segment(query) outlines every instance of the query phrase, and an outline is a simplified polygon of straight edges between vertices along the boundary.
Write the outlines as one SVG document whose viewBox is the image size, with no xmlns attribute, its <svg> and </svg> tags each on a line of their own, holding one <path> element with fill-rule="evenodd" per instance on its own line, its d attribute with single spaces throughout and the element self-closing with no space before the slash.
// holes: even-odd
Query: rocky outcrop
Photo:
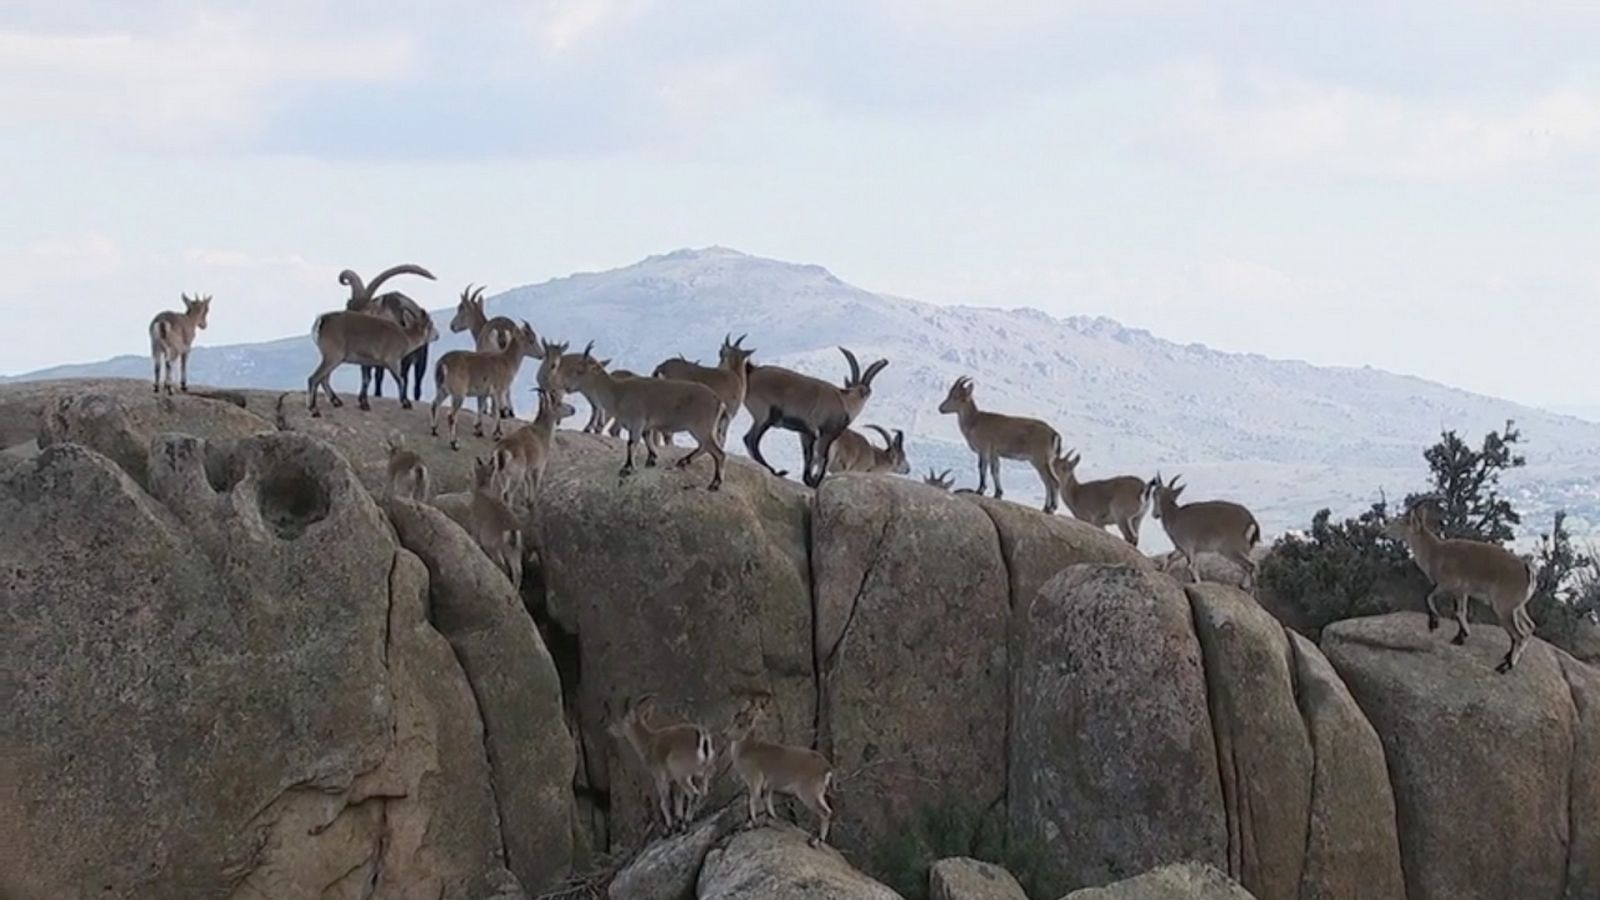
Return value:
<svg viewBox="0 0 1600 900">
<path fill-rule="evenodd" d="M 929 900 L 1028 900 L 1027 895 L 1014 877 L 1004 869 L 994 864 L 962 857 L 939 860 L 929 869 Z"/>
<path fill-rule="evenodd" d="M 976 495 L 958 495 L 975 504 L 989 516 L 995 527 L 1009 578 L 1011 603 L 1017 607 L 1025 607 L 1048 581 L 1067 568 L 1082 564 L 1103 564 L 1122 565 L 1142 570 L 1151 568 L 1151 562 L 1128 543 L 1106 531 L 1064 516 L 1047 516 L 1030 507 Z"/>
<path fill-rule="evenodd" d="M 1186 596 L 1169 578 L 1129 566 L 1086 565 L 1068 569 L 1045 586 L 1023 613 L 1013 681 L 1008 801 L 1012 834 L 1036 838 L 1049 848 L 1064 886 L 1103 884 L 1172 860 L 1193 859 L 1227 865 L 1228 831 L 1207 704 L 1206 681 Z"/>
<path fill-rule="evenodd" d="M 972 504 L 925 485 L 871 474 L 827 478 L 817 493 L 812 522 L 817 667 L 820 685 L 821 745 L 839 771 L 860 773 L 835 791 L 840 846 L 864 852 L 958 784 L 967 802 L 986 809 L 1004 794 L 1007 672 L 1006 633 L 1009 610 L 1006 572 L 989 519 Z"/>
<path fill-rule="evenodd" d="M 0 577 L 9 619 L 3 671 L 29 674 L 6 715 L 0 763 L 12 775 L 0 840 L 12 855 L 0 878 L 6 896 L 354 896 L 367 889 L 379 896 L 477 896 L 505 879 L 474 714 L 460 702 L 466 685 L 439 640 L 421 625 L 420 567 L 396 546 L 380 511 L 329 447 L 294 436 L 270 435 L 241 439 L 228 452 L 211 453 L 195 438 L 159 438 L 147 459 L 148 494 L 108 459 L 75 444 L 60 444 L 7 471 L 0 482 Z"/>
<path fill-rule="evenodd" d="M 1195 862 L 1188 862 L 1160 867 L 1139 876 L 1104 887 L 1079 890 L 1069 894 L 1062 900 L 1256 900 L 1250 893 L 1214 866 Z"/>
<path fill-rule="evenodd" d="M 586 783 L 608 805 L 612 846 L 632 846 L 642 837 L 654 813 L 653 793 L 631 750 L 612 738 L 605 728 L 629 698 L 654 691 L 663 716 L 691 717 L 720 733 L 743 700 L 757 693 L 773 694 L 775 719 L 763 727 L 764 737 L 811 746 L 816 712 L 812 654 L 808 492 L 730 458 L 720 492 L 704 491 L 706 459 L 687 472 L 669 465 L 685 449 L 663 453 L 663 466 L 618 479 L 623 445 L 611 439 L 564 433 L 542 485 L 535 543 L 544 562 L 545 602 L 551 622 L 575 639 L 584 674 L 576 686 L 575 715 L 581 732 Z M 717 800 L 733 794 L 732 778 L 719 781 Z"/>
<path fill-rule="evenodd" d="M 575 763 L 572 741 L 564 720 L 561 687 L 553 659 L 510 583 L 462 529 L 437 509 L 397 498 L 389 506 L 401 542 L 428 566 L 433 625 L 447 638 L 470 681 L 482 721 L 500 814 L 503 840 L 510 868 L 528 886 L 543 887 L 566 875 L 572 865 L 574 816 L 572 787 Z"/>
<path fill-rule="evenodd" d="M 699 900 L 746 900 L 751 897 L 766 900 L 897 900 L 901 895 L 855 870 L 837 851 L 827 846 L 809 847 L 806 833 L 792 827 L 783 825 L 740 831 L 708 854 L 698 880 Z"/>
<path fill-rule="evenodd" d="M 1499 628 L 1479 626 L 1466 646 L 1456 646 L 1427 629 L 1422 615 L 1403 613 L 1337 623 L 1324 630 L 1325 652 L 1383 741 L 1396 802 L 1401 850 L 1409 900 L 1467 900 L 1514 897 L 1541 900 L 1591 895 L 1600 884 L 1569 881 L 1573 850 L 1591 860 L 1594 852 L 1573 842 L 1574 811 L 1600 808 L 1594 780 L 1572 777 L 1585 766 L 1574 757 L 1587 732 L 1574 704 L 1574 691 L 1563 670 L 1563 654 L 1539 642 L 1530 647 L 1513 673 L 1502 676 L 1493 671 L 1505 651 L 1507 637 Z M 1592 829 L 1593 815 L 1578 814 L 1577 821 Z"/>
<path fill-rule="evenodd" d="M 233 403 L 184 394 L 172 396 L 149 394 L 130 396 L 113 393 L 90 392 L 69 394 L 56 398 L 43 409 L 37 440 L 41 448 L 68 441 L 89 446 L 109 457 L 141 485 L 148 485 L 147 460 L 152 439 L 163 432 L 176 432 L 217 442 L 275 430 L 271 422 Z"/>
<path fill-rule="evenodd" d="M 612 900 L 694 900 L 699 877 L 704 861 L 714 845 L 723 840 L 745 821 L 742 806 L 734 805 L 704 817 L 682 832 L 664 837 L 648 845 L 621 870 L 609 884 L 607 896 Z"/>
</svg>

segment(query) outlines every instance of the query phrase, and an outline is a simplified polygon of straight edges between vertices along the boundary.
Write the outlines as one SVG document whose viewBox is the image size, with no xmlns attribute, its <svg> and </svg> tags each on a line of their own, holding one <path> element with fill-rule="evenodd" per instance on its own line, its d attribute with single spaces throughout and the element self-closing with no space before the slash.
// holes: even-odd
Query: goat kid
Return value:
<svg viewBox="0 0 1600 900">
<path fill-rule="evenodd" d="M 209 309 L 212 299 L 211 295 L 190 297 L 182 293 L 181 298 L 185 308 L 183 312 L 162 311 L 153 318 L 148 328 L 154 374 L 153 392 L 159 393 L 162 388 L 163 364 L 165 368 L 165 386 L 168 394 L 173 393 L 172 380 L 172 364 L 175 358 L 180 364 L 180 391 L 187 392 L 187 363 L 198 330 L 206 329 Z"/>
<path fill-rule="evenodd" d="M 775 792 L 784 793 L 796 798 L 818 818 L 820 832 L 808 842 L 813 846 L 826 842 L 834 812 L 827 796 L 834 780 L 832 767 L 826 757 L 814 750 L 765 741 L 751 736 L 755 724 L 769 712 L 770 697 L 762 696 L 749 701 L 739 712 L 726 732 L 728 753 L 734 771 L 747 789 L 750 826 L 757 825 L 761 806 L 772 820 L 777 818 L 772 799 Z"/>
<path fill-rule="evenodd" d="M 1242 505 L 1228 501 L 1215 500 L 1179 505 L 1178 498 L 1186 488 L 1177 476 L 1164 483 L 1159 472 L 1150 485 L 1153 498 L 1153 511 L 1176 549 L 1184 556 L 1194 583 L 1201 582 L 1196 556 L 1202 552 L 1213 552 L 1228 558 L 1244 570 L 1249 588 L 1253 590 L 1257 567 L 1249 554 L 1261 539 L 1260 526 L 1252 513 Z"/>
<path fill-rule="evenodd" d="M 939 409 L 940 414 L 956 414 L 959 428 L 969 447 L 977 454 L 979 478 L 977 493 L 983 495 L 987 489 L 987 476 L 993 474 L 995 499 L 1004 498 L 1000 477 L 1000 461 L 1004 458 L 1032 463 L 1045 488 L 1046 500 L 1042 510 L 1051 514 L 1057 509 L 1059 488 L 1054 465 L 1061 452 L 1061 437 L 1055 429 L 1038 419 L 981 411 L 973 400 L 974 382 L 970 377 L 962 376 L 953 383 Z"/>
<path fill-rule="evenodd" d="M 652 723 L 655 706 L 653 694 L 647 694 L 627 704 L 623 717 L 607 728 L 613 736 L 626 741 L 638 756 L 654 786 L 664 826 L 669 833 L 687 825 L 708 796 L 715 765 L 715 753 L 709 731 L 690 722 L 658 726 Z"/>
<path fill-rule="evenodd" d="M 555 431 L 561 420 L 576 413 L 573 407 L 565 402 L 560 388 L 538 391 L 539 409 L 533 421 L 514 430 L 498 441 L 492 454 L 501 492 L 508 499 L 518 495 L 523 504 L 531 506 L 536 496 L 539 484 L 553 452 Z"/>
<path fill-rule="evenodd" d="M 1061 498 L 1075 518 L 1100 528 L 1115 525 L 1129 544 L 1138 547 L 1141 524 L 1151 505 L 1153 487 L 1143 479 L 1133 476 L 1118 476 L 1106 479 L 1083 482 L 1077 481 L 1076 472 L 1081 456 L 1070 450 L 1066 455 L 1055 460 L 1055 470 L 1060 487 Z"/>
<path fill-rule="evenodd" d="M 509 394 L 523 358 L 537 355 L 540 340 L 530 326 L 524 321 L 511 341 L 503 349 L 492 351 L 455 350 L 445 354 L 438 360 L 435 370 L 436 393 L 430 410 L 430 432 L 437 437 L 439 409 L 448 396 L 452 405 L 448 415 L 451 450 L 458 450 L 457 421 L 459 410 L 468 397 L 475 397 L 478 405 L 473 434 L 482 438 L 486 405 L 494 411 L 495 426 L 493 435 L 497 440 L 502 436 L 504 418 L 499 411 L 509 407 Z"/>
<path fill-rule="evenodd" d="M 428 469 L 418 453 L 407 448 L 402 438 L 393 434 L 386 443 L 387 457 L 387 492 L 390 497 L 400 497 L 426 503 L 431 497 L 431 484 Z"/>
<path fill-rule="evenodd" d="M 508 507 L 498 487 L 494 462 L 489 456 L 474 459 L 474 482 L 468 517 L 472 537 L 488 557 L 507 577 L 515 589 L 520 590 L 523 573 L 523 539 L 521 523 Z"/>
</svg>

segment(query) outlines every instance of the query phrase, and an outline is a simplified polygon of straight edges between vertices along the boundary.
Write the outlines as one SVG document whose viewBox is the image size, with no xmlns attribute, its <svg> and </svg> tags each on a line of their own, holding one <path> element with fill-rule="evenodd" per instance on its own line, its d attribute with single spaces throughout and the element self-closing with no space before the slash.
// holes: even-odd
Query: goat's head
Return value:
<svg viewBox="0 0 1600 900">
<path fill-rule="evenodd" d="M 539 411 L 541 416 L 551 418 L 557 425 L 566 418 L 575 415 L 576 411 L 574 407 L 564 401 L 564 389 L 560 386 L 554 386 L 547 388 L 533 388 L 539 396 Z"/>
<path fill-rule="evenodd" d="M 1181 476 L 1175 476 L 1169 480 L 1164 481 L 1159 472 L 1150 483 L 1150 487 L 1154 500 L 1152 513 L 1156 519 L 1162 518 L 1162 509 L 1169 504 L 1175 506 L 1178 498 L 1186 490 L 1186 485 L 1180 483 Z"/>
<path fill-rule="evenodd" d="M 841 346 L 840 350 L 850 367 L 850 374 L 846 380 L 842 392 L 845 396 L 847 405 L 857 410 L 870 398 L 872 390 L 872 382 L 888 363 L 887 359 L 880 359 L 871 364 L 863 374 L 855 355 L 849 350 Z"/>
<path fill-rule="evenodd" d="M 212 300 L 212 296 L 208 294 L 203 296 L 198 293 L 192 298 L 185 294 L 181 295 L 187 314 L 196 318 L 196 327 L 200 329 L 206 329 L 209 309 Z"/>
<path fill-rule="evenodd" d="M 1430 497 L 1414 501 L 1402 515 L 1391 520 L 1384 527 L 1384 534 L 1393 539 L 1409 541 L 1425 533 L 1437 536 L 1442 517 L 1442 512 L 1436 500 Z"/>
<path fill-rule="evenodd" d="M 726 337 L 720 349 L 719 358 L 722 368 L 732 372 L 740 372 L 744 371 L 755 351 L 754 348 L 743 348 L 742 343 L 747 336 L 742 334 L 738 340 L 731 341 Z"/>
<path fill-rule="evenodd" d="M 1068 450 L 1064 455 L 1055 459 L 1053 465 L 1056 474 L 1059 480 L 1064 481 L 1075 478 L 1076 469 L 1081 461 L 1081 455 L 1073 450 Z"/>
<path fill-rule="evenodd" d="M 951 386 L 944 401 L 939 405 L 939 412 L 943 414 L 957 413 L 971 402 L 974 387 L 974 383 L 969 376 L 961 376 Z"/>
<path fill-rule="evenodd" d="M 452 332 L 457 333 L 468 330 L 486 318 L 482 296 L 485 286 L 475 287 L 470 282 L 460 295 L 457 308 L 449 326 Z"/>
<path fill-rule="evenodd" d="M 892 433 L 878 425 L 868 425 L 867 427 L 878 432 L 885 442 L 885 446 L 882 452 L 890 463 L 890 471 L 895 474 L 906 475 L 910 473 L 910 469 L 904 447 L 904 432 L 898 429 Z"/>
</svg>

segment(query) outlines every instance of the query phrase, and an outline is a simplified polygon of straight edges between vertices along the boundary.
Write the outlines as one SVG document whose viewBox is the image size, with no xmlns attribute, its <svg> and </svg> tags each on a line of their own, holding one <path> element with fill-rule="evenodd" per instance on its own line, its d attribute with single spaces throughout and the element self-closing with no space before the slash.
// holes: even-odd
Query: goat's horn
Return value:
<svg viewBox="0 0 1600 900">
<path fill-rule="evenodd" d="M 856 356 L 845 347 L 839 346 L 841 352 L 846 358 L 850 368 L 850 382 L 855 383 L 860 382 L 861 372 Z"/>
<path fill-rule="evenodd" d="M 392 277 L 403 274 L 410 274 L 419 276 L 431 281 L 436 280 L 434 275 L 423 267 L 413 264 L 401 264 L 387 269 L 375 276 L 371 283 L 364 288 L 363 296 L 370 297 L 376 293 L 380 285 Z"/>
<path fill-rule="evenodd" d="M 879 433 L 883 438 L 886 448 L 893 445 L 893 437 L 888 431 L 880 426 L 874 424 L 865 426 L 866 428 L 871 429 Z"/>
</svg>

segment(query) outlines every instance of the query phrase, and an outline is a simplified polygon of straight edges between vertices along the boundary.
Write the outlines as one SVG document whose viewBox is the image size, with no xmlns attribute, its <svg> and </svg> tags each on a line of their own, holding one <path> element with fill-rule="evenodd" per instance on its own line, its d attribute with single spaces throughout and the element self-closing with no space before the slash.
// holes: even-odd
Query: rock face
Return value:
<svg viewBox="0 0 1600 900">
<path fill-rule="evenodd" d="M 1013 834 L 1039 838 L 1053 853 L 1062 885 L 1100 885 L 1172 860 L 1195 859 L 1227 865 L 1228 833 L 1206 695 L 1206 681 L 1186 596 L 1169 578 L 1129 566 L 1084 565 L 1068 569 L 1040 590 L 1023 615 L 1014 670 L 1009 778 L 1010 821 Z"/>
<path fill-rule="evenodd" d="M 148 394 L 131 397 L 110 393 L 89 392 L 64 395 L 49 403 L 42 412 L 38 442 L 41 448 L 67 441 L 94 447 L 111 458 L 140 485 L 149 484 L 146 463 L 152 438 L 163 432 L 178 432 L 215 441 L 274 431 L 273 423 L 235 404 L 183 394 L 172 396 Z"/>
<path fill-rule="evenodd" d="M 700 820 L 687 830 L 661 839 L 647 846 L 608 885 L 609 900 L 694 900 L 699 875 L 706 857 L 716 843 L 723 840 L 744 822 L 742 808 L 735 804 Z"/>
<path fill-rule="evenodd" d="M 1206 583 L 1187 587 L 1205 663 L 1209 700 L 1228 829 L 1228 868 L 1260 900 L 1295 900 L 1299 895 L 1311 800 L 1313 767 L 1312 750 L 1294 696 L 1291 650 L 1282 626 L 1246 595 L 1232 589 Z"/>
<path fill-rule="evenodd" d="M 1004 869 L 993 864 L 968 858 L 948 858 L 935 863 L 929 870 L 929 900 L 1028 900 L 1027 895 L 1014 877 Z"/>
<path fill-rule="evenodd" d="M 834 791 L 839 845 L 862 854 L 912 817 L 921 805 L 936 802 L 956 784 L 969 802 L 983 809 L 999 800 L 1005 789 L 1007 578 L 992 526 L 982 510 L 947 493 L 906 480 L 873 475 L 851 475 L 827 478 L 817 492 L 812 530 L 817 665 L 820 675 L 822 748 L 838 770 L 866 773 Z"/>
<path fill-rule="evenodd" d="M 1187 862 L 1162 867 L 1128 880 L 1104 887 L 1080 890 L 1067 895 L 1063 900 L 1254 900 L 1251 894 L 1216 868 L 1206 864 Z"/>
<path fill-rule="evenodd" d="M 958 495 L 981 508 L 994 523 L 1009 576 L 1011 601 L 1015 607 L 1026 607 L 1049 580 L 1070 566 L 1093 563 L 1123 565 L 1139 569 L 1151 569 L 1151 563 L 1135 548 L 1106 531 L 1064 516 L 1046 516 L 1031 508 L 1001 500 L 973 495 Z"/>
<path fill-rule="evenodd" d="M 1542 900 L 1594 895 L 1600 884 L 1570 882 L 1573 811 L 1600 809 L 1593 779 L 1574 778 L 1576 749 L 1588 733 L 1574 705 L 1574 690 L 1563 672 L 1562 653 L 1539 642 L 1530 647 L 1513 673 L 1501 677 L 1493 669 L 1505 652 L 1506 636 L 1500 629 L 1481 625 L 1466 646 L 1458 647 L 1427 631 L 1423 616 L 1404 613 L 1337 623 L 1324 630 L 1324 650 L 1383 740 L 1396 801 L 1401 849 L 1409 900 L 1466 900 L 1513 897 Z M 1579 814 L 1580 826 L 1592 828 L 1593 816 Z M 1593 850 L 1581 847 L 1578 856 L 1593 859 Z"/>
<path fill-rule="evenodd" d="M 0 876 L 5 896 L 355 896 L 370 884 L 383 896 L 479 894 L 503 874 L 480 748 L 471 747 L 476 720 L 461 704 L 465 683 L 437 637 L 421 630 L 419 567 L 396 547 L 380 511 L 329 447 L 294 436 L 268 435 L 241 440 L 220 457 L 192 438 L 159 439 L 147 458 L 148 495 L 108 459 L 74 444 L 60 444 L 0 475 L 0 586 L 12 630 L 5 643 L 4 672 L 29 673 L 5 719 L 0 765 L 17 776 L 0 823 L 0 842 L 14 855 Z"/>
<path fill-rule="evenodd" d="M 669 465 L 684 449 L 663 453 L 663 465 L 618 481 L 623 446 L 613 439 L 562 433 L 558 453 L 544 477 L 536 530 L 550 619 L 576 640 L 585 675 L 576 686 L 576 709 L 588 786 L 608 801 L 612 844 L 626 846 L 638 841 L 655 815 L 653 793 L 632 751 L 611 737 L 605 728 L 630 697 L 656 692 L 663 717 L 693 718 L 720 735 L 743 700 L 757 693 L 773 694 L 776 719 L 762 727 L 762 736 L 810 747 L 816 711 L 812 659 L 810 570 L 807 546 L 808 492 L 730 458 L 721 492 L 705 491 L 704 459 L 687 472 Z M 721 779 L 715 798 L 732 796 L 732 779 Z"/>
<path fill-rule="evenodd" d="M 768 900 L 896 900 L 900 894 L 854 870 L 837 851 L 825 846 L 815 848 L 808 846 L 806 833 L 787 826 L 757 828 L 737 833 L 723 846 L 712 850 L 707 857 L 699 878 L 698 893 L 699 900 L 745 900 L 750 897 Z"/>
<path fill-rule="evenodd" d="M 568 873 L 572 863 L 574 814 L 572 790 L 575 761 L 572 741 L 564 720 L 560 682 L 551 655 L 509 582 L 460 527 L 437 509 L 399 498 L 391 501 L 392 518 L 402 543 L 426 564 L 430 577 L 433 623 L 451 644 L 471 683 L 486 734 L 486 744 L 498 802 L 504 845 L 512 871 L 527 885 L 548 885 Z"/>
</svg>

